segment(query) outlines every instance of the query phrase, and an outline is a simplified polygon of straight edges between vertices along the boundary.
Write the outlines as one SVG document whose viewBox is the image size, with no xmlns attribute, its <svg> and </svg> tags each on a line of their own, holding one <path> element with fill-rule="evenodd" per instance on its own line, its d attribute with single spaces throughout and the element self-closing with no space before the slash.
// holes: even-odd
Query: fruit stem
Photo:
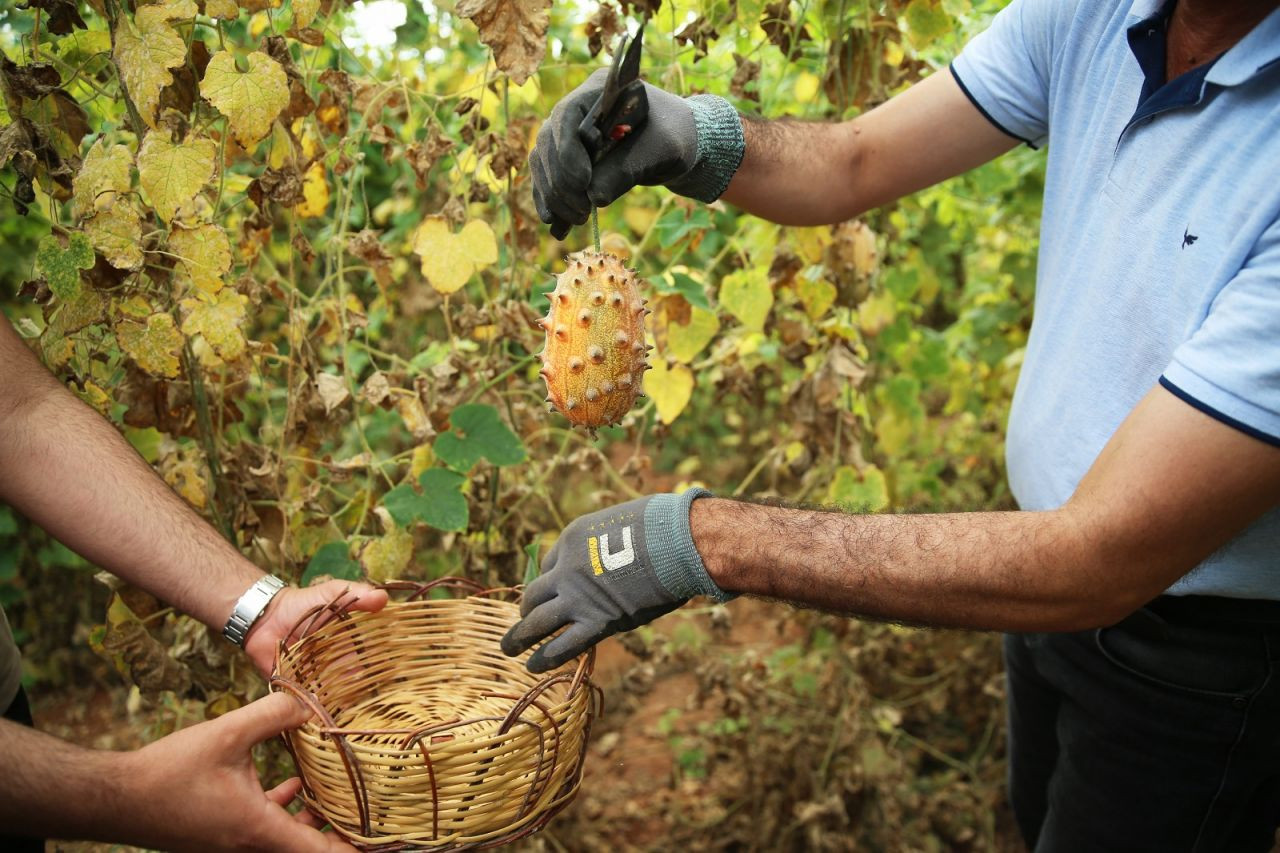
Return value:
<svg viewBox="0 0 1280 853">
<path fill-rule="evenodd" d="M 600 254 L 601 250 L 600 234 L 598 218 L 598 208 L 593 207 L 591 215 L 592 231 L 595 251 Z"/>
</svg>

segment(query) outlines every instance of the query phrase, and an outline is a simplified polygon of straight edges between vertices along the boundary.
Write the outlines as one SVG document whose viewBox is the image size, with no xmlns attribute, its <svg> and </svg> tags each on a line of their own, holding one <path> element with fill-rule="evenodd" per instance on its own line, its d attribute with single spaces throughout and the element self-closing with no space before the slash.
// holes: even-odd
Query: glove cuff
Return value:
<svg viewBox="0 0 1280 853">
<path fill-rule="evenodd" d="M 741 117 L 728 101 L 718 96 L 703 94 L 685 98 L 685 102 L 693 111 L 697 140 L 695 165 L 687 173 L 665 185 L 669 189 L 681 195 L 707 203 L 715 201 L 727 188 L 743 159 L 745 148 Z"/>
<path fill-rule="evenodd" d="M 692 539 L 689 518 L 691 503 L 698 498 L 712 495 L 709 491 L 699 488 L 692 488 L 681 494 L 661 494 L 653 496 L 645 508 L 645 533 L 651 562 L 660 583 L 672 596 L 682 601 L 702 594 L 722 603 L 736 598 L 738 594 L 725 592 L 715 584 L 706 569 Z"/>
</svg>

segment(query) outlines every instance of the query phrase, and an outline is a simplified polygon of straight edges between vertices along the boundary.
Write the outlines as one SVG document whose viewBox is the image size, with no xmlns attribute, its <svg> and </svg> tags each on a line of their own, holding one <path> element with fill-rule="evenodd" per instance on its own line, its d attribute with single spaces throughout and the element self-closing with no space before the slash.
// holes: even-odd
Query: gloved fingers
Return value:
<svg viewBox="0 0 1280 853">
<path fill-rule="evenodd" d="M 548 164 L 545 158 L 540 156 L 531 156 L 530 162 L 536 187 L 541 186 L 542 207 L 538 211 L 543 221 L 553 226 L 553 233 L 557 224 L 563 225 L 563 233 L 555 236 L 562 238 L 570 225 L 584 223 L 589 215 L 589 207 L 583 190 L 581 207 L 576 207 L 566 203 L 565 197 L 552 183 L 552 172 L 553 164 Z"/>
<path fill-rule="evenodd" d="M 536 674 L 557 668 L 585 651 L 614 632 L 606 627 L 591 623 L 573 623 L 568 629 L 536 650 L 530 657 L 526 665 L 529 672 Z"/>
<path fill-rule="evenodd" d="M 500 643 L 503 653 L 509 656 L 518 655 L 558 630 L 569 620 L 569 605 L 565 599 L 555 598 L 540 605 L 524 615 L 522 619 L 505 634 Z"/>
<path fill-rule="evenodd" d="M 642 153 L 638 148 L 638 142 L 644 133 L 635 134 L 624 140 L 594 167 L 586 195 L 595 207 L 606 207 L 638 184 L 636 176 L 638 155 Z"/>
<path fill-rule="evenodd" d="M 551 135 L 551 145 L 544 152 L 544 164 L 547 170 L 547 188 L 545 195 L 554 213 L 556 203 L 575 213 L 581 213 L 584 221 L 589 211 L 589 201 L 586 196 L 586 191 L 591 179 L 592 165 L 590 157 L 578 134 L 578 127 L 590 106 L 575 102 L 564 102 L 564 108 L 554 113 L 548 121 Z"/>
<path fill-rule="evenodd" d="M 542 573 L 525 587 L 521 600 L 521 609 L 522 615 L 528 615 L 532 610 L 556 597 L 557 593 L 556 577 L 547 569 L 548 564 L 544 560 Z"/>
</svg>

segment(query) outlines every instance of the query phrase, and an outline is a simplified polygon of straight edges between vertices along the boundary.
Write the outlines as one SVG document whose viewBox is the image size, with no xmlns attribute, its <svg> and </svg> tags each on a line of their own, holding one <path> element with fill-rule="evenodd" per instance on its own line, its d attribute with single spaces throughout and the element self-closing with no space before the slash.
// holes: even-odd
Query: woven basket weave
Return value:
<svg viewBox="0 0 1280 853">
<path fill-rule="evenodd" d="M 304 801 L 353 844 L 365 850 L 478 849 L 497 846 L 536 831 L 572 800 L 578 790 L 591 724 L 601 709 L 601 692 L 590 683 L 593 654 L 544 677 L 529 675 L 524 666 L 528 654 L 509 659 L 500 652 L 499 639 L 520 618 L 517 605 L 496 597 L 512 590 L 487 590 L 465 579 L 449 578 L 429 584 L 391 583 L 383 588 L 409 592 L 406 600 L 390 602 L 380 613 L 348 612 L 343 601 L 309 612 L 278 651 L 271 687 L 293 693 L 316 712 L 308 724 L 284 736 L 303 782 Z M 470 593 L 461 598 L 428 598 L 430 591 L 446 587 Z"/>
</svg>

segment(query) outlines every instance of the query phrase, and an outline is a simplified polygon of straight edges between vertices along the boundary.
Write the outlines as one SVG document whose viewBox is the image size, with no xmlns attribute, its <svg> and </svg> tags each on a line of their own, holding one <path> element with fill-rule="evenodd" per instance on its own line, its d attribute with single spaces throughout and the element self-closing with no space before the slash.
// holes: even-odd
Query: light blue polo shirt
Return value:
<svg viewBox="0 0 1280 853">
<path fill-rule="evenodd" d="M 1033 325 L 1008 424 L 1007 461 L 1012 492 L 1025 510 L 1052 509 L 1064 504 L 1122 420 L 1157 382 L 1189 404 L 1261 441 L 1280 446 L 1280 10 L 1274 11 L 1247 36 L 1211 64 L 1164 84 L 1164 30 L 1169 9 L 1159 0 L 1015 0 L 956 58 L 951 71 L 980 110 L 1002 130 L 1035 146 L 1047 144 L 1047 169 Z M 1280 508 L 1276 508 L 1174 585 L 1170 593 L 1280 599 Z"/>
</svg>

